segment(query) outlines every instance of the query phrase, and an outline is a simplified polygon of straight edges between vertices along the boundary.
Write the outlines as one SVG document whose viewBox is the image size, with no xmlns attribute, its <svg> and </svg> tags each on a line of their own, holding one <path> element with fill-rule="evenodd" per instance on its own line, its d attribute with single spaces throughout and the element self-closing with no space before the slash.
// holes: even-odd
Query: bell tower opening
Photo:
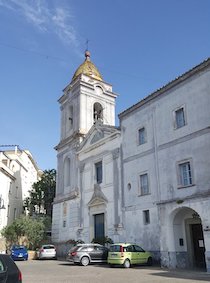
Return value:
<svg viewBox="0 0 210 283">
<path fill-rule="evenodd" d="M 103 108 L 101 104 L 97 102 L 95 104 L 94 102 L 93 109 L 93 120 L 95 124 L 98 120 L 102 122 L 103 122 Z"/>
</svg>

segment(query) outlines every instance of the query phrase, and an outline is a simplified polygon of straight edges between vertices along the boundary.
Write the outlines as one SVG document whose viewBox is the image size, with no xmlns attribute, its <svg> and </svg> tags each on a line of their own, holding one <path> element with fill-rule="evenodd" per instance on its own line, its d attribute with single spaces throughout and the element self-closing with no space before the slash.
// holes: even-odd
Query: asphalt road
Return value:
<svg viewBox="0 0 210 283">
<path fill-rule="evenodd" d="M 22 273 L 23 279 L 23 283 L 94 283 L 122 283 L 126 282 L 139 283 L 147 282 L 148 283 L 179 283 L 210 282 L 210 274 L 206 274 L 205 272 L 185 271 L 172 271 L 164 270 L 159 267 L 136 266 L 129 269 L 118 267 L 111 268 L 106 265 L 91 265 L 86 267 L 74 265 L 65 261 L 53 260 L 28 260 L 30 261 L 16 262 Z"/>
</svg>

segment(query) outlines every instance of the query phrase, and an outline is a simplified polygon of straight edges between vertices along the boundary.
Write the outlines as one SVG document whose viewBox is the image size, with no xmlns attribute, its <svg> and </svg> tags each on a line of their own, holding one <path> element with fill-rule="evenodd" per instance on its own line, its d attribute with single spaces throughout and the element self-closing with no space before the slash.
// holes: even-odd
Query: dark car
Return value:
<svg viewBox="0 0 210 283">
<path fill-rule="evenodd" d="M 105 247 L 99 244 L 95 244 L 91 243 L 89 244 L 79 244 L 71 248 L 69 252 L 68 251 L 67 260 L 68 260 L 72 262 L 86 266 L 91 263 L 105 263 L 107 262 L 108 252 L 108 248 Z"/>
<path fill-rule="evenodd" d="M 25 246 L 17 245 L 13 245 L 11 249 L 10 254 L 13 260 L 28 260 L 28 252 Z"/>
<path fill-rule="evenodd" d="M 21 272 L 13 260 L 9 255 L 4 254 L 0 254 L 0 283 L 22 283 L 22 276 Z"/>
</svg>

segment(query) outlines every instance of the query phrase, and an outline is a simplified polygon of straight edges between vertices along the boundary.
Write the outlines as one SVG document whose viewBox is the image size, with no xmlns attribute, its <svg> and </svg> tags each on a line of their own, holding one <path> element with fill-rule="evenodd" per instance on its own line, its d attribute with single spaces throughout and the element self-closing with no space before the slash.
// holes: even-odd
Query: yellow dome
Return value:
<svg viewBox="0 0 210 283">
<path fill-rule="evenodd" d="M 86 59 L 85 60 L 78 68 L 74 74 L 72 80 L 72 81 L 76 79 L 80 74 L 84 74 L 93 78 L 97 80 L 103 81 L 101 80 L 103 80 L 101 75 L 96 67 L 90 60 L 90 52 L 88 51 L 86 51 L 85 54 Z"/>
</svg>

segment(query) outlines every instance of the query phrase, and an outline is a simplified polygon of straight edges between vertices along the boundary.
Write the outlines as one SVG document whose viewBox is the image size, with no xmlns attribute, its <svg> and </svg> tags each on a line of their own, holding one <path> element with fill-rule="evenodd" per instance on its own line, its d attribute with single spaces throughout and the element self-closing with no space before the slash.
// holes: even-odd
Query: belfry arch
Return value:
<svg viewBox="0 0 210 283">
<path fill-rule="evenodd" d="M 103 122 L 103 108 L 101 104 L 97 102 L 95 104 L 94 102 L 93 109 L 93 116 L 94 124 L 97 120 L 101 120 L 99 121 Z"/>
</svg>

